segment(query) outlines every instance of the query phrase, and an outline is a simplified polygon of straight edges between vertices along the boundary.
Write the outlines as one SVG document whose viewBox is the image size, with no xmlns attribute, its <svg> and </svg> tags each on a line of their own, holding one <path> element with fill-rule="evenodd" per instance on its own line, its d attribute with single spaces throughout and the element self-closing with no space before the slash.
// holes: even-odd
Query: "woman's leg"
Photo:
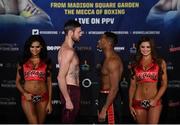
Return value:
<svg viewBox="0 0 180 125">
<path fill-rule="evenodd" d="M 150 108 L 148 112 L 148 123 L 151 124 L 158 124 L 160 116 L 160 114 L 162 109 L 162 105 L 158 105 L 154 107 L 150 107 Z"/>
<path fill-rule="evenodd" d="M 39 102 L 36 104 L 37 113 L 38 117 L 38 122 L 39 124 L 43 124 L 45 120 L 46 114 L 47 114 L 46 109 L 48 102 L 48 100 L 44 100 Z"/>
<path fill-rule="evenodd" d="M 138 124 L 146 124 L 147 122 L 147 110 L 143 109 L 135 109 L 136 113 L 136 120 Z"/>
<path fill-rule="evenodd" d="M 29 123 L 32 124 L 37 124 L 38 123 L 38 119 L 37 118 L 35 106 L 31 101 L 23 100 L 22 100 L 21 104 L 22 102 L 22 107 L 25 114 L 27 118 Z"/>
</svg>

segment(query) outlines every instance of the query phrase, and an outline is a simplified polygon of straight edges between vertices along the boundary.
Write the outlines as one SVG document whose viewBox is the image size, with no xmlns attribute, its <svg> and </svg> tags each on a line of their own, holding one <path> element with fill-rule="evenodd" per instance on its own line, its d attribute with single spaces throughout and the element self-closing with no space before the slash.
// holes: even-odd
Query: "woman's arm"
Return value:
<svg viewBox="0 0 180 125">
<path fill-rule="evenodd" d="M 47 80 L 48 92 L 49 98 L 49 102 L 47 103 L 51 103 L 52 99 L 52 75 L 50 70 L 48 70 L 47 73 L 48 73 Z M 51 66 L 50 65 L 50 67 L 51 67 Z"/>
<path fill-rule="evenodd" d="M 17 89 L 22 93 L 20 94 L 25 94 L 26 92 L 23 88 L 20 82 L 21 78 L 19 71 L 22 67 L 18 64 L 17 68 L 16 81 L 16 85 Z"/>
<path fill-rule="evenodd" d="M 129 90 L 129 107 L 131 115 L 133 116 L 134 120 L 136 120 L 136 113 L 133 107 L 132 108 L 133 98 L 134 98 L 137 86 L 136 85 L 136 79 L 134 75 L 133 78 L 131 78 Z"/>
<path fill-rule="evenodd" d="M 132 106 L 132 101 L 134 97 L 136 89 L 136 79 L 134 75 L 133 78 L 131 78 L 129 90 L 129 106 Z"/>
<path fill-rule="evenodd" d="M 31 100 L 31 96 L 32 96 L 30 93 L 26 92 L 22 86 L 21 82 L 20 84 L 21 77 L 19 71 L 21 68 L 24 68 L 22 67 L 18 64 L 16 78 L 16 86 L 18 90 L 19 90 L 22 95 L 24 95 L 27 100 Z"/>
<path fill-rule="evenodd" d="M 163 72 L 162 76 L 161 85 L 159 90 L 157 94 L 154 99 L 156 101 L 160 100 L 160 99 L 165 92 L 167 88 L 167 76 L 166 63 L 163 59 L 162 62 L 162 64 L 161 64 Z"/>
<path fill-rule="evenodd" d="M 52 112 L 52 74 L 50 68 L 51 70 L 51 65 L 50 65 L 48 70 L 47 73 L 48 73 L 47 78 L 47 82 L 48 92 L 49 98 L 47 108 L 48 115 L 49 114 Z"/>
</svg>

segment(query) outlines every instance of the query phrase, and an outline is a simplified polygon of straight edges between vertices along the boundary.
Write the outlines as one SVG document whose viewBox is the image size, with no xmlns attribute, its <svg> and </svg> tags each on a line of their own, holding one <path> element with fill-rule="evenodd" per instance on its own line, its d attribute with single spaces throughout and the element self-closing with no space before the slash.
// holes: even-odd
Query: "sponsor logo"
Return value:
<svg viewBox="0 0 180 125">
<path fill-rule="evenodd" d="M 121 87 L 126 88 L 128 87 L 128 82 L 127 82 L 125 77 L 124 76 L 123 81 L 120 82 Z"/>
<path fill-rule="evenodd" d="M 92 49 L 92 47 L 90 46 L 83 46 L 79 47 L 75 47 L 76 50 L 81 51 L 91 51 Z"/>
<path fill-rule="evenodd" d="M 91 80 L 89 78 L 85 78 L 82 82 L 82 86 L 86 88 L 89 88 L 92 84 Z"/>
<path fill-rule="evenodd" d="M 18 49 L 17 44 L 13 44 L 5 43 L 1 43 L 0 46 L 0 51 L 19 51 L 19 47 Z"/>
<path fill-rule="evenodd" d="M 52 104 L 54 105 L 58 105 L 62 103 L 61 102 L 60 100 L 52 100 Z"/>
<path fill-rule="evenodd" d="M 90 99 L 89 101 L 87 101 L 81 100 L 81 104 L 86 105 L 90 105 L 91 103 Z"/>
<path fill-rule="evenodd" d="M 38 33 L 43 34 L 49 35 L 47 34 L 52 35 L 57 35 L 58 33 L 58 31 L 41 31 Z"/>
<path fill-rule="evenodd" d="M 114 47 L 114 50 L 117 52 L 124 51 L 125 49 L 125 47 Z"/>
<path fill-rule="evenodd" d="M 89 71 L 90 70 L 90 66 L 91 65 L 87 64 L 87 60 L 84 60 L 84 64 L 81 65 L 81 70 L 84 71 Z"/>
<path fill-rule="evenodd" d="M 175 47 L 175 46 L 171 44 L 169 50 L 171 52 L 175 52 L 180 51 L 180 47 Z"/>
<path fill-rule="evenodd" d="M 167 62 L 167 70 L 173 70 L 174 68 L 173 64 L 171 63 L 173 62 Z"/>
<path fill-rule="evenodd" d="M 16 105 L 16 102 L 14 97 L 10 97 L 12 98 L 0 98 L 0 105 Z"/>
<path fill-rule="evenodd" d="M 172 80 L 170 81 L 169 82 L 168 87 L 171 88 L 180 88 L 180 81 L 176 80 Z"/>
<path fill-rule="evenodd" d="M 1 84 L 1 87 L 4 88 L 16 88 L 15 81 L 16 80 L 3 80 Z"/>
<path fill-rule="evenodd" d="M 135 54 L 136 53 L 136 49 L 135 44 L 134 42 L 133 44 L 129 51 L 130 51 L 131 54 Z"/>
<path fill-rule="evenodd" d="M 17 68 L 17 64 L 15 63 L 0 63 L 0 69 L 1 67 L 4 68 Z"/>
<path fill-rule="evenodd" d="M 177 101 L 169 100 L 168 105 L 170 107 L 176 107 L 180 106 L 180 101 Z"/>
<path fill-rule="evenodd" d="M 60 48 L 60 46 L 47 46 L 47 50 L 50 51 L 58 51 Z"/>
<path fill-rule="evenodd" d="M 37 29 L 32 29 L 32 35 L 39 35 L 39 30 Z"/>
<path fill-rule="evenodd" d="M 57 35 L 58 33 L 58 31 L 41 31 L 38 29 L 32 29 L 32 35 L 37 35 L 42 34 L 49 35 L 47 34 L 52 35 Z M 59 31 L 59 33 L 60 33 L 60 32 Z"/>
</svg>

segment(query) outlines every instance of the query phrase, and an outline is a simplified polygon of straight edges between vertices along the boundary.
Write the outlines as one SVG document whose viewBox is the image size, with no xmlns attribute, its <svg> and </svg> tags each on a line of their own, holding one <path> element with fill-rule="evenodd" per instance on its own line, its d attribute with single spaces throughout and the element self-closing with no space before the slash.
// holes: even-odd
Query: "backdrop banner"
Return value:
<svg viewBox="0 0 180 125">
<path fill-rule="evenodd" d="M 97 50 L 96 46 L 101 34 L 107 31 L 115 32 L 118 36 L 118 43 L 115 49 L 122 58 L 124 63 L 124 72 L 120 86 L 121 103 L 119 104 L 122 111 L 120 122 L 128 124 L 134 123 L 128 108 L 128 90 L 130 78 L 128 66 L 131 64 L 132 58 L 136 51 L 135 45 L 140 37 L 144 35 L 152 37 L 154 39 L 157 49 L 159 55 L 164 58 L 167 64 L 168 82 L 168 88 L 163 98 L 164 106 L 161 116 L 160 123 L 180 123 L 180 76 L 179 78 L 180 70 L 180 14 L 180 0 L 94 0 L 19 0 L 0 0 L 0 123 L 28 123 L 21 107 L 20 94 L 15 85 L 16 71 L 18 60 L 22 53 L 23 47 L 26 40 L 30 35 L 35 35 L 40 34 L 45 39 L 47 46 L 49 56 L 52 60 L 53 66 L 52 76 L 53 86 L 53 99 L 52 97 L 53 113 L 47 116 L 46 123 L 60 123 L 60 117 L 61 103 L 59 97 L 59 90 L 57 78 L 59 67 L 57 60 L 57 56 L 58 50 L 64 40 L 64 36 L 63 27 L 65 22 L 70 19 L 74 19 L 78 21 L 82 24 L 83 35 L 79 44 L 74 45 L 80 59 L 80 76 L 81 98 L 81 107 L 77 121 L 77 123 L 97 123 L 97 108 L 98 102 L 97 98 L 100 84 L 99 79 L 99 71 L 103 58 L 103 53 Z"/>
</svg>

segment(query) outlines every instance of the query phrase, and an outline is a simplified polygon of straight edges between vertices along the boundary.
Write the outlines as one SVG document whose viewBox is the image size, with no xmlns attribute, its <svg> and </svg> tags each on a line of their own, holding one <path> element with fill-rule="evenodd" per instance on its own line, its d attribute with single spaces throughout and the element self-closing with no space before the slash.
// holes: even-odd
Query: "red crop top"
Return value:
<svg viewBox="0 0 180 125">
<path fill-rule="evenodd" d="M 158 82 L 158 74 L 159 68 L 158 64 L 153 61 L 152 61 L 151 65 L 150 63 L 147 70 L 144 70 L 142 65 L 140 65 L 135 67 L 135 73 L 136 79 L 138 82 L 139 83 L 143 83 L 147 82 L 154 83 Z"/>
<path fill-rule="evenodd" d="M 29 80 L 35 80 L 42 81 L 40 80 L 45 81 L 46 79 L 46 69 L 47 65 L 41 61 L 38 66 L 37 68 L 33 69 L 33 65 L 31 61 L 27 61 L 23 66 L 24 74 L 24 79 L 28 81 Z"/>
</svg>

